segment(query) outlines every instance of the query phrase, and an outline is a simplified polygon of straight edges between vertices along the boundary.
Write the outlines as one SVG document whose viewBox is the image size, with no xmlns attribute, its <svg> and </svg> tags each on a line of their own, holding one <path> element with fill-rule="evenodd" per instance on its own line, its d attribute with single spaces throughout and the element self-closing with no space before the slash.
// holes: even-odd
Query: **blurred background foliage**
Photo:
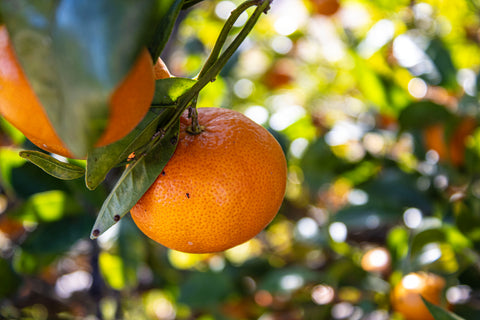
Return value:
<svg viewBox="0 0 480 320">
<path fill-rule="evenodd" d="M 0 318 L 11 319 L 347 319 L 403 319 L 392 307 L 391 292 L 406 273 L 423 271 L 441 276 L 445 281 L 441 294 L 444 306 L 466 319 L 480 318 L 480 265 L 477 253 L 480 246 L 480 148 L 478 76 L 480 69 L 480 3 L 475 0 L 417 0 L 275 0 L 267 16 L 263 16 L 245 43 L 216 80 L 201 93 L 199 106 L 219 106 L 237 109 L 269 129 L 283 147 L 288 159 L 288 185 L 284 203 L 276 219 L 257 238 L 223 253 L 195 255 L 171 251 L 145 238 L 128 216 L 95 242 L 87 238 L 100 205 L 114 182 L 115 173 L 97 191 L 87 191 L 80 180 L 58 181 L 17 156 L 19 148 L 35 148 L 4 120 L 0 118 Z M 193 77 L 199 72 L 227 16 L 240 1 L 206 0 L 182 13 L 173 35 L 162 55 L 174 76 Z M 246 21 L 242 16 L 237 26 Z"/>
</svg>

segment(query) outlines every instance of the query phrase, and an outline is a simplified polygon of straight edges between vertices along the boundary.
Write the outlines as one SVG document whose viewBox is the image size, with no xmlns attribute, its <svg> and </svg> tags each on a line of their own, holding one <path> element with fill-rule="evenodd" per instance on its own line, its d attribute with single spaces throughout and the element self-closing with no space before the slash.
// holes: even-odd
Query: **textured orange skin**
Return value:
<svg viewBox="0 0 480 320">
<path fill-rule="evenodd" d="M 286 160 L 280 145 L 267 130 L 252 121 L 242 114 L 231 110 L 219 108 L 200 108 L 198 111 L 199 123 L 206 128 L 201 134 L 195 135 L 188 134 L 186 130 L 190 123 L 185 114 L 181 117 L 179 141 L 175 153 L 155 182 L 131 210 L 132 217 L 138 227 L 150 238 L 169 248 L 190 253 L 206 253 L 223 251 L 240 244 L 252 238 L 268 225 L 278 212 L 284 196 L 286 184 Z"/>
<path fill-rule="evenodd" d="M 39 100 L 33 90 L 16 57 L 5 27 L 0 25 L 0 114 L 24 134 L 29 140 L 40 148 L 53 153 L 68 157 L 74 157 L 64 145 L 55 132 Z M 144 49 L 132 69 L 110 98 L 110 113 L 107 128 L 96 144 L 96 146 L 104 146 L 120 139 L 130 132 L 141 120 L 149 109 L 154 92 L 155 86 L 154 82 L 153 63 L 148 51 Z"/>
<path fill-rule="evenodd" d="M 442 291 L 445 286 L 445 280 L 439 276 L 429 273 L 418 272 L 420 273 L 413 273 L 421 278 L 420 284 L 415 288 L 405 288 L 401 280 L 396 286 L 395 286 L 391 294 L 391 300 L 393 309 L 399 313 L 402 314 L 405 320 L 434 320 L 434 319 L 421 299 L 420 295 L 430 302 L 437 305 L 441 305 L 441 295 Z"/>
<path fill-rule="evenodd" d="M 166 65 L 162 59 L 160 58 L 159 57 L 156 63 L 155 62 L 154 69 L 155 79 L 162 79 L 171 77 L 171 75 Z"/>
</svg>

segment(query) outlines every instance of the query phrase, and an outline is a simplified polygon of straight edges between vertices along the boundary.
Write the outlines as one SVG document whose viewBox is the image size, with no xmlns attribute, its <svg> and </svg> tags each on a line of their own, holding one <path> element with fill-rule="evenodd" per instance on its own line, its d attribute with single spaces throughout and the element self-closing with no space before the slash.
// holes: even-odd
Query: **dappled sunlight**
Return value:
<svg viewBox="0 0 480 320">
<path fill-rule="evenodd" d="M 184 1 L 170 38 L 160 55 L 174 77 L 195 79 L 191 84 L 207 83 L 199 93 L 190 91 L 164 106 L 156 95 L 150 114 L 158 114 L 157 122 L 144 123 L 136 129 L 146 134 L 121 142 L 134 150 L 136 165 L 148 174 L 152 164 L 167 155 L 151 141 L 170 133 L 162 130 L 183 99 L 193 97 L 186 106 L 221 107 L 238 111 L 265 129 L 277 140 L 287 161 L 285 195 L 276 215 L 255 237 L 226 251 L 203 254 L 186 253 L 169 249 L 145 237 L 134 224 L 128 211 L 113 218 L 116 223 L 95 240 L 88 239 L 102 203 L 119 179 L 143 185 L 145 176 L 121 176 L 126 163 L 121 159 L 95 191 L 82 188 L 83 178 L 70 181 L 55 180 L 18 155 L 18 151 L 34 147 L 2 117 L 0 122 L 0 317 L 43 319 L 59 317 L 75 319 L 170 319 L 351 320 L 427 319 L 427 309 L 418 296 L 420 291 L 441 309 L 440 319 L 448 309 L 465 319 L 480 319 L 478 250 L 480 243 L 480 144 L 479 113 L 480 33 L 479 4 L 474 1 L 434 1 L 274 0 L 230 59 L 207 81 L 201 77 L 219 66 L 218 60 L 200 73 L 226 21 L 243 0 Z M 268 186 L 269 168 L 262 177 L 243 165 L 254 155 L 253 148 L 244 155 L 230 153 L 231 161 L 241 163 L 238 172 L 245 177 L 242 188 L 262 180 L 262 186 Z M 261 1 L 239 15 L 217 55 L 223 58 Z M 182 166 L 181 180 L 188 189 L 192 177 L 186 164 L 198 163 L 204 173 L 217 167 L 229 168 L 230 161 L 203 163 L 193 154 Z M 242 191 L 231 197 L 246 207 L 261 208 L 268 199 L 245 200 Z M 124 158 L 125 145 L 113 144 L 107 161 Z M 207 185 L 228 183 L 223 175 L 206 176 L 200 180 Z M 210 223 L 198 225 L 199 230 L 213 229 L 226 237 L 233 226 L 215 229 Z M 54 154 L 54 160 L 86 167 L 90 160 L 74 161 Z M 117 199 L 119 206 L 142 194 L 132 188 L 128 195 Z M 174 221 L 178 238 L 187 237 L 180 221 Z M 197 222 L 199 211 L 193 206 L 185 217 Z M 123 53 L 121 46 L 113 46 L 112 63 Z M 179 194 L 184 203 L 193 199 L 191 190 Z M 124 46 L 134 45 L 134 33 L 124 37 Z M 228 204 L 226 224 L 237 203 Z M 143 43 L 152 35 L 136 30 Z M 217 210 L 205 210 L 201 215 L 210 215 L 214 221 Z M 164 85 L 172 79 L 156 81 L 157 91 Z M 205 198 L 215 199 L 214 192 L 204 192 Z M 159 140 L 174 147 L 177 140 Z M 166 0 L 158 8 L 172 5 Z M 257 219 L 241 215 L 239 220 Z M 161 229 L 166 222 L 155 221 Z"/>
</svg>

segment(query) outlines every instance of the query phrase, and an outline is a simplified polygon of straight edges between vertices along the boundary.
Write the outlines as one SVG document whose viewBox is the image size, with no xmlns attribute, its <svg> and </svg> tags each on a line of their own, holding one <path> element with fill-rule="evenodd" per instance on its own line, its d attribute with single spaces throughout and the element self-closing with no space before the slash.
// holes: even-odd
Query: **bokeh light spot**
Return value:
<svg viewBox="0 0 480 320">
<path fill-rule="evenodd" d="M 333 222 L 329 227 L 329 232 L 332 239 L 334 241 L 338 243 L 341 243 L 345 241 L 347 237 L 347 228 L 345 224 L 341 222 Z"/>
<path fill-rule="evenodd" d="M 404 222 L 407 227 L 413 229 L 417 228 L 421 225 L 423 218 L 422 212 L 419 209 L 415 208 L 410 208 L 404 211 L 403 218 Z"/>
<path fill-rule="evenodd" d="M 311 296 L 313 302 L 319 305 L 324 305 L 328 304 L 332 302 L 335 296 L 335 292 L 333 288 L 331 286 L 325 285 L 317 285 L 312 289 Z"/>
</svg>

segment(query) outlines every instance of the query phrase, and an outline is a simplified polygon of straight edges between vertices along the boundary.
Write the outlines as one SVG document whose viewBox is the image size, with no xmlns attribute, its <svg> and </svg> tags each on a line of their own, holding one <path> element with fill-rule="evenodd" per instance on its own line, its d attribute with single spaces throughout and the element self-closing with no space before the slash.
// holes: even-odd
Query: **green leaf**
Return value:
<svg viewBox="0 0 480 320">
<path fill-rule="evenodd" d="M 108 172 L 114 167 L 125 160 L 131 153 L 136 151 L 145 146 L 156 132 L 158 126 L 167 121 L 175 109 L 166 109 L 168 105 L 173 107 L 177 100 L 181 96 L 195 84 L 195 80 L 184 78 L 168 78 L 156 81 L 156 89 L 153 104 L 159 106 L 159 108 L 151 108 L 140 124 L 129 134 L 124 138 L 107 146 L 94 149 L 87 157 L 87 163 L 86 184 L 89 189 L 93 190 L 104 180 Z"/>
<path fill-rule="evenodd" d="M 138 159 L 128 166 L 111 192 L 105 201 L 100 211 L 91 233 L 91 239 L 95 239 L 113 225 L 131 209 L 138 201 L 161 173 L 164 167 L 174 153 L 178 141 L 179 121 L 175 126 L 171 129 L 154 145 L 150 151 L 144 154 L 140 155 Z"/>
<path fill-rule="evenodd" d="M 19 276 L 14 272 L 11 265 L 9 261 L 5 259 L 0 257 L 0 281 L 2 284 L 0 287 L 0 298 L 8 297 L 10 295 L 14 294 L 17 289 L 21 284 L 21 280 Z"/>
<path fill-rule="evenodd" d="M 184 0 L 161 0 L 163 1 L 158 1 L 160 6 L 160 12 L 159 17 L 155 26 L 153 29 L 153 36 L 148 47 L 154 61 L 156 61 L 160 55 L 169 39 L 175 23 L 184 3 Z"/>
<path fill-rule="evenodd" d="M 23 251 L 28 253 L 42 256 L 51 254 L 56 255 L 61 254 L 70 249 L 72 245 L 73 245 L 87 233 L 92 221 L 92 216 L 84 214 L 68 217 L 64 217 L 63 219 L 48 223 L 40 223 L 34 231 L 29 236 L 22 245 Z"/>
<path fill-rule="evenodd" d="M 449 51 L 445 46 L 441 39 L 437 38 L 433 38 L 425 52 L 432 60 L 441 78 L 439 83 L 433 83 L 440 85 L 445 88 L 453 90 L 457 89 L 458 85 L 457 78 L 457 71 L 452 60 L 451 55 Z M 429 80 L 427 76 L 427 80 Z"/>
<path fill-rule="evenodd" d="M 155 92 L 152 103 L 153 106 L 165 106 L 174 105 L 180 96 L 181 96 L 191 88 L 197 81 L 187 78 L 179 78 L 173 77 L 169 78 L 161 79 L 156 81 L 156 85 Z"/>
<path fill-rule="evenodd" d="M 258 284 L 258 290 L 266 290 L 273 293 L 286 293 L 291 292 L 299 288 L 294 286 L 285 286 L 286 279 L 295 279 L 299 283 L 304 284 L 318 281 L 322 278 L 322 274 L 318 272 L 314 272 L 305 267 L 301 266 L 293 266 L 280 269 L 274 269 L 267 273 Z"/>
<path fill-rule="evenodd" d="M 163 109 L 151 109 L 147 114 L 139 125 L 129 134 L 124 138 L 116 142 L 106 146 L 94 149 L 87 157 L 86 185 L 90 190 L 94 190 L 105 178 L 109 171 L 127 158 L 134 151 L 148 143 L 157 130 L 158 125 L 160 120 L 165 113 Z"/>
<path fill-rule="evenodd" d="M 67 216 L 77 215 L 83 213 L 83 208 L 75 200 L 72 196 L 60 190 L 48 190 L 50 191 L 39 192 L 29 197 L 27 201 L 17 209 L 11 213 L 11 216 L 22 221 L 43 222 L 51 222 L 60 220 Z"/>
<path fill-rule="evenodd" d="M 431 125 L 438 123 L 444 123 L 453 117 L 453 114 L 443 106 L 427 101 L 422 101 L 418 102 L 414 102 L 404 109 L 402 111 L 399 116 L 398 121 L 402 130 L 420 129 L 425 128 Z"/>
<path fill-rule="evenodd" d="M 459 316 L 444 309 L 438 306 L 431 303 L 427 300 L 425 298 L 421 297 L 424 303 L 434 318 L 436 320 L 464 320 L 464 318 L 459 317 Z"/>
<path fill-rule="evenodd" d="M 19 156 L 31 162 L 49 174 L 59 179 L 66 180 L 71 180 L 76 179 L 82 177 L 85 173 L 85 169 L 81 167 L 68 163 L 62 162 L 45 153 L 37 151 L 20 151 Z"/>
<path fill-rule="evenodd" d="M 55 130 L 74 155 L 82 157 L 90 150 L 102 134 L 107 125 L 110 95 L 132 67 L 145 43 L 155 14 L 156 1 L 142 0 L 133 2 L 126 0 L 100 0 L 91 2 L 70 0 L 56 1 L 20 1 L 0 1 L 0 8 L 21 65 L 41 102 Z"/>
<path fill-rule="evenodd" d="M 228 296 L 234 292 L 234 288 L 232 282 L 232 280 L 227 273 L 201 272 L 195 272 L 190 275 L 180 288 L 180 293 L 179 302 L 180 302 L 194 308 L 208 309 L 209 308 L 217 308 L 220 303 L 226 300 Z"/>
<path fill-rule="evenodd" d="M 124 260 L 118 255 L 104 251 L 99 254 L 99 265 L 100 271 L 107 284 L 112 288 L 116 290 L 121 290 L 125 288 L 126 282 L 124 268 Z"/>
<path fill-rule="evenodd" d="M 20 167 L 26 163 L 26 161 L 18 156 L 18 152 L 15 150 L 7 148 L 0 148 L 0 181 L 3 187 L 7 189 L 8 192 L 13 192 L 13 170 Z"/>
<path fill-rule="evenodd" d="M 366 100 L 370 101 L 372 103 L 378 108 L 382 110 L 388 109 L 390 107 L 387 99 L 387 94 L 385 86 L 380 77 L 364 60 L 357 56 L 355 60 L 356 68 L 355 67 L 356 77 L 358 80 L 358 87 L 362 92 Z"/>
<path fill-rule="evenodd" d="M 123 262 L 123 271 L 126 285 L 130 288 L 135 288 L 138 286 L 139 278 L 138 270 L 142 267 L 148 256 L 148 250 L 145 244 L 146 238 L 143 236 L 141 231 L 137 228 L 132 219 L 125 219 L 119 224 L 118 252 L 120 257 Z"/>
<path fill-rule="evenodd" d="M 185 10 L 205 0 L 185 0 L 183 6 L 182 5 L 182 10 Z"/>
</svg>

